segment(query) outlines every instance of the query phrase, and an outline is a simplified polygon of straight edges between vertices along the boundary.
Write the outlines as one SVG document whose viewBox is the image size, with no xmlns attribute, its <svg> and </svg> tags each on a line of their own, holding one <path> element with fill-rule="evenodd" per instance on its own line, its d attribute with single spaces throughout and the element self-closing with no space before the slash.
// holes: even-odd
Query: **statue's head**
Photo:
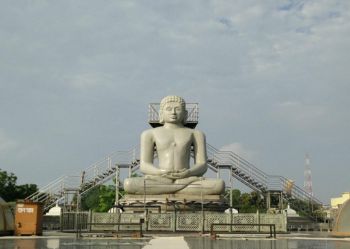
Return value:
<svg viewBox="0 0 350 249">
<path fill-rule="evenodd" d="M 167 122 L 172 123 L 180 123 L 185 124 L 187 120 L 187 115 L 186 104 L 184 99 L 178 96 L 167 96 L 162 99 L 160 103 L 159 120 L 160 123 L 163 124 Z"/>
</svg>

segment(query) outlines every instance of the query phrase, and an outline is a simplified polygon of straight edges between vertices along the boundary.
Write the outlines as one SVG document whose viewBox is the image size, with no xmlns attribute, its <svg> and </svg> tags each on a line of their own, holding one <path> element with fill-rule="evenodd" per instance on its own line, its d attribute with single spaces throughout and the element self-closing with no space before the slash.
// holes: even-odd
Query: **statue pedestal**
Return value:
<svg viewBox="0 0 350 249">
<path fill-rule="evenodd" d="M 229 207 L 224 198 L 220 195 L 198 195 L 176 194 L 149 195 L 137 195 L 127 194 L 120 201 L 120 203 L 124 208 L 127 212 L 143 212 L 145 208 L 154 212 L 181 211 L 201 211 L 199 210 L 222 212 Z"/>
</svg>

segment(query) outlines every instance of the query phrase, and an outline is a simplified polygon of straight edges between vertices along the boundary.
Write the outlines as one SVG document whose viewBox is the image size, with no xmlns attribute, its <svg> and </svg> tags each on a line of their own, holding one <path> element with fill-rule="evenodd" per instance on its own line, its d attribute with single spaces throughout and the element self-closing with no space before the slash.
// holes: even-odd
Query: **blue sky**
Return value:
<svg viewBox="0 0 350 249">
<path fill-rule="evenodd" d="M 24 1 L 2 1 L 0 15 L 0 168 L 16 173 L 20 183 L 36 183 L 41 186 L 64 174 L 75 174 L 114 150 L 126 150 L 138 144 L 141 131 L 147 128 L 147 105 L 151 102 L 159 102 L 163 96 L 173 94 L 182 96 L 189 102 L 198 102 L 200 107 L 200 123 L 197 128 L 207 133 L 207 142 L 219 148 L 232 149 L 249 160 L 267 173 L 286 176 L 302 187 L 304 179 L 304 159 L 306 152 L 310 155 L 314 194 L 327 203 L 333 197 L 350 190 L 348 163 L 350 159 L 349 146 L 350 136 L 348 130 L 350 120 L 349 105 L 350 2 L 333 0 L 285 1 L 195 1 L 61 1 L 30 0 Z"/>
</svg>

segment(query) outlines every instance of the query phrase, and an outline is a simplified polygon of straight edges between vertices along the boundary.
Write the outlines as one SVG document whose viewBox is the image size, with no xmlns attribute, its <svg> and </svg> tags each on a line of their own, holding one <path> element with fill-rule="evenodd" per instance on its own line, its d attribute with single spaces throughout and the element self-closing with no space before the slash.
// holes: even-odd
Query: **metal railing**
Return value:
<svg viewBox="0 0 350 249">
<path fill-rule="evenodd" d="M 269 232 L 270 236 L 267 238 L 276 238 L 276 228 L 275 224 L 268 224 L 252 223 L 248 224 L 236 223 L 217 223 L 219 224 L 213 223 L 211 226 L 210 235 L 212 239 L 216 239 L 218 233 L 251 233 L 249 234 L 261 233 L 265 234 L 268 233 L 264 231 L 260 231 L 260 227 L 269 227 Z M 222 226 L 237 227 L 246 227 L 250 228 L 253 227 L 257 227 L 259 228 L 255 231 L 252 229 L 248 231 L 246 230 L 240 230 L 238 229 L 234 231 L 227 232 L 219 231 L 215 231 L 214 228 L 215 226 L 222 227 Z"/>
<path fill-rule="evenodd" d="M 34 201 L 38 201 L 44 203 L 44 210 L 47 210 L 65 198 L 65 191 L 68 189 L 78 189 L 81 195 L 93 188 L 104 183 L 113 177 L 117 167 L 129 168 L 129 176 L 139 169 L 139 148 L 137 147 L 128 151 L 119 151 L 112 153 L 106 157 L 83 170 L 80 175 L 74 176 L 61 176 L 47 185 L 41 188 L 35 193 L 26 198 Z M 254 190 L 264 193 L 271 190 L 275 190 L 283 192 L 287 198 L 292 198 L 311 202 L 317 204 L 323 204 L 319 200 L 305 191 L 301 188 L 295 185 L 289 191 L 285 191 L 289 180 L 282 176 L 269 175 L 264 172 L 243 158 L 231 151 L 221 151 L 212 146 L 207 143 L 208 164 L 209 168 L 216 172 L 222 168 L 229 168 L 232 175 L 244 184 Z"/>
<path fill-rule="evenodd" d="M 75 176 L 61 176 L 45 186 L 40 188 L 39 190 L 26 198 L 28 200 L 42 202 L 44 205 L 44 210 L 46 211 L 57 203 L 62 201 L 65 197 L 66 192 L 70 190 L 79 190 L 80 195 L 82 195 L 91 189 L 106 182 L 112 178 L 116 170 L 116 166 L 133 168 L 137 163 L 136 149 L 132 149 L 128 151 L 119 151 L 112 153 L 95 163 L 91 165 Z"/>
<path fill-rule="evenodd" d="M 211 212 L 178 212 L 174 209 L 172 212 L 162 213 L 152 213 L 146 212 L 141 215 L 138 213 L 129 213 L 125 212 L 109 213 L 83 212 L 63 212 L 61 215 L 61 230 L 65 232 L 87 233 L 92 232 L 96 233 L 105 232 L 132 232 L 136 230 L 135 228 L 140 227 L 140 231 L 147 232 L 208 232 L 212 231 L 217 233 L 233 232 L 248 233 L 269 233 L 267 226 L 274 225 L 276 232 L 287 232 L 286 214 L 274 214 L 246 213 L 242 214 Z M 214 223 L 217 228 L 213 231 L 212 226 Z"/>
<path fill-rule="evenodd" d="M 218 169 L 221 167 L 230 167 L 232 175 L 237 179 L 254 190 L 257 190 L 263 192 L 267 190 L 268 186 L 268 175 L 256 167 L 252 164 L 236 154 L 231 151 L 222 151 L 218 150 L 214 147 L 208 144 L 207 146 L 208 156 L 208 161 L 212 168 Z"/>
<path fill-rule="evenodd" d="M 234 177 L 243 183 L 247 186 L 253 189 L 263 193 L 269 191 L 280 191 L 284 193 L 286 197 L 292 198 L 305 201 L 308 201 L 318 205 L 322 205 L 322 202 L 315 197 L 311 195 L 295 184 L 289 189 L 290 180 L 282 176 L 276 175 L 269 175 L 264 172 L 249 162 L 238 155 L 231 151 L 224 151 L 218 150 L 214 147 L 208 144 L 207 143 L 208 163 L 212 170 L 217 171 L 221 167 L 225 168 L 230 167 L 232 173 Z"/>
</svg>

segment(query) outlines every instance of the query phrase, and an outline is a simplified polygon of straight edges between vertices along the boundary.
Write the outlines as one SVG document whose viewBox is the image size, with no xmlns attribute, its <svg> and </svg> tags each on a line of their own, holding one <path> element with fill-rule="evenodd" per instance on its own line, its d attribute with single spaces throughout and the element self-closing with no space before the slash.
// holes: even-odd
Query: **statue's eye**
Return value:
<svg viewBox="0 0 350 249">
<path fill-rule="evenodd" d="M 172 108 L 171 107 L 167 107 L 166 109 L 167 111 L 171 111 Z"/>
</svg>

